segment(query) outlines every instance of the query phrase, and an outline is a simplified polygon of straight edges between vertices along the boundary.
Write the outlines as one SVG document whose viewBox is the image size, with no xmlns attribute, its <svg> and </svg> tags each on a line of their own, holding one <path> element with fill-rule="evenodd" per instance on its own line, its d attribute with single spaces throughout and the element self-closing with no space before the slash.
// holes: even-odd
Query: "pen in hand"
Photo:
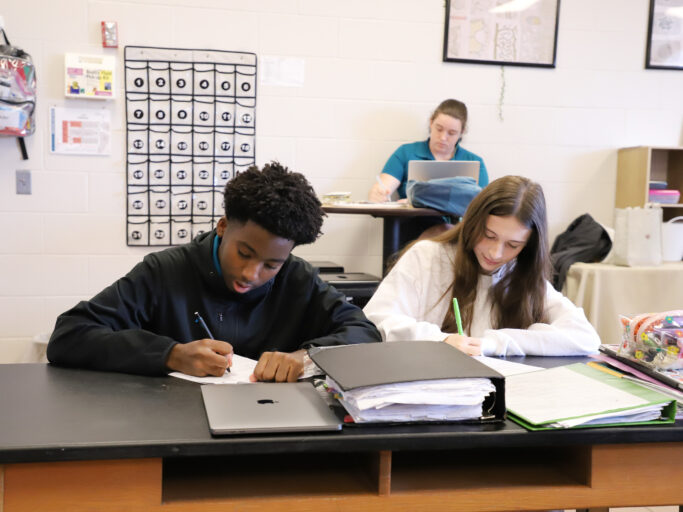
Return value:
<svg viewBox="0 0 683 512">
<path fill-rule="evenodd" d="M 462 322 L 459 307 L 457 298 L 453 298 L 453 306 L 458 332 L 459 335 L 463 335 Z"/>
<path fill-rule="evenodd" d="M 382 181 L 380 177 L 381 176 L 376 175 L 375 177 L 377 182 L 378 183 L 381 190 L 387 197 L 387 200 L 390 192 L 388 188 L 386 186 Z"/>
<path fill-rule="evenodd" d="M 380 187 L 385 193 L 389 191 L 387 189 L 386 187 L 379 176 L 375 176 L 376 180 Z"/>
<path fill-rule="evenodd" d="M 195 323 L 199 323 L 200 325 L 204 330 L 210 339 L 215 339 L 213 335 L 202 317 L 199 313 L 200 312 L 194 312 L 195 322 Z M 229 365 L 227 368 L 227 372 L 231 372 Z"/>
</svg>

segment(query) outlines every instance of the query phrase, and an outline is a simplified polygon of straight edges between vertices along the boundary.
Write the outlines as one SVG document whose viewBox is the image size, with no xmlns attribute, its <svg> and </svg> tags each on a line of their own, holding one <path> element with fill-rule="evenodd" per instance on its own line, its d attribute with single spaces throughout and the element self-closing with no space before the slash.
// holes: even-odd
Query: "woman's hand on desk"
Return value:
<svg viewBox="0 0 683 512">
<path fill-rule="evenodd" d="M 375 183 L 371 189 L 368 197 L 370 202 L 374 202 L 378 203 L 387 202 L 390 200 L 390 194 L 387 190 L 380 187 L 378 183 Z"/>
<path fill-rule="evenodd" d="M 209 376 L 222 376 L 228 367 L 232 365 L 232 360 L 233 348 L 229 343 L 222 341 L 210 339 L 203 339 L 185 343 L 177 343 L 170 351 L 166 364 L 169 369 L 191 375 L 200 377 Z"/>
<path fill-rule="evenodd" d="M 264 352 L 261 356 L 254 370 L 253 374 L 250 378 L 253 382 L 260 381 L 289 382 L 296 382 L 298 378 L 303 372 L 305 350 L 300 350 L 292 353 L 276 352 Z"/>
<path fill-rule="evenodd" d="M 481 355 L 481 350 L 482 340 L 479 338 L 474 338 L 457 334 L 451 334 L 443 341 L 446 343 L 469 355 L 474 356 Z"/>
<path fill-rule="evenodd" d="M 371 188 L 368 197 L 369 201 L 374 202 L 381 203 L 390 201 L 392 193 L 397 189 L 401 182 L 394 177 L 388 174 L 383 173 L 376 177 L 376 181 Z"/>
</svg>

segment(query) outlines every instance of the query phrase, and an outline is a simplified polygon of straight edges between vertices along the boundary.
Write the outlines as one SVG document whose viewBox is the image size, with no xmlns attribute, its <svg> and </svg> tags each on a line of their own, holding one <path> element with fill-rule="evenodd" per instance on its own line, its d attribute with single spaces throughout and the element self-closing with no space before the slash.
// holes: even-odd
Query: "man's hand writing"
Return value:
<svg viewBox="0 0 683 512">
<path fill-rule="evenodd" d="M 228 343 L 223 341 L 208 339 L 203 339 L 185 343 L 178 343 L 171 350 L 168 358 L 166 364 L 169 369 L 191 375 L 200 377 L 209 376 L 222 376 L 226 370 L 232 363 L 233 347 Z"/>
</svg>

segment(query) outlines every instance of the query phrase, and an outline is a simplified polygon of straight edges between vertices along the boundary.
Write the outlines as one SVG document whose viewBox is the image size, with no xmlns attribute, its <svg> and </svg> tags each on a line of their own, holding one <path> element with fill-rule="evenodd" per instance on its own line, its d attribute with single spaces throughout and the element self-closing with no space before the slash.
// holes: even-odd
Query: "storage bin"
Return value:
<svg viewBox="0 0 683 512">
<path fill-rule="evenodd" d="M 649 189 L 649 202 L 655 203 L 666 204 L 677 204 L 679 200 L 680 194 L 679 190 L 663 189 L 662 190 L 656 189 Z"/>
</svg>

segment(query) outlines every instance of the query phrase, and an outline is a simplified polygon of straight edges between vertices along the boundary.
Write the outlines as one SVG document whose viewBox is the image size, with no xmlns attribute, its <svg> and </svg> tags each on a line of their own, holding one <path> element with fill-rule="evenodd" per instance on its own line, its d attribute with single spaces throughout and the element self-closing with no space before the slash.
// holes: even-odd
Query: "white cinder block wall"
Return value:
<svg viewBox="0 0 683 512">
<path fill-rule="evenodd" d="M 93 295 L 133 266 L 149 250 L 125 246 L 125 133 L 122 56 L 125 45 L 252 51 L 259 56 L 297 57 L 305 61 L 305 81 L 303 87 L 271 87 L 259 83 L 257 111 L 257 163 L 277 159 L 308 176 L 319 193 L 345 189 L 361 200 L 397 144 L 426 137 L 428 113 L 443 99 L 455 96 L 469 104 L 471 120 L 463 145 L 484 157 L 492 179 L 512 172 L 529 176 L 543 184 L 549 206 L 550 232 L 553 237 L 577 216 L 587 211 L 600 221 L 611 225 L 615 188 L 616 148 L 633 145 L 677 145 L 682 142 L 683 100 L 683 72 L 644 70 L 649 0 L 563 0 L 561 6 L 556 69 L 506 67 L 502 121 L 498 104 L 503 80 L 500 66 L 442 63 L 444 0 L 107 0 L 3 0 L 0 9 L 11 41 L 31 53 L 37 66 L 39 89 L 37 132 L 27 140 L 30 160 L 21 162 L 15 139 L 0 138 L 0 356 L 20 341 L 51 330 L 56 316 L 80 299 Z M 325 235 L 314 245 L 295 250 L 300 256 L 336 261 L 350 270 L 380 274 L 381 222 L 362 216 L 329 216 L 324 225 Z M 113 120 L 112 156 L 105 157 L 51 155 L 48 151 L 47 111 L 51 105 L 109 109 Z M 117 55 L 119 95 L 115 101 L 64 100 L 62 93 L 64 52 Z M 119 50 L 101 48 L 100 21 L 118 21 L 120 40 Z M 33 193 L 29 196 L 15 194 L 15 169 L 32 170 Z"/>
</svg>

